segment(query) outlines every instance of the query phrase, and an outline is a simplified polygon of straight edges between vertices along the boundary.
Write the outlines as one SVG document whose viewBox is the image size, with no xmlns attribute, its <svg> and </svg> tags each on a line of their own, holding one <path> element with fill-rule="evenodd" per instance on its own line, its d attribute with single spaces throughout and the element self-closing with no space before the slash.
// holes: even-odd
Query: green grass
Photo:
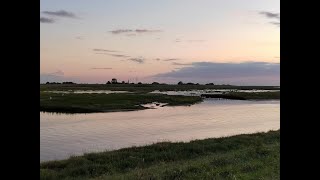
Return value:
<svg viewBox="0 0 320 180">
<path fill-rule="evenodd" d="M 280 91 L 275 91 L 277 92 L 255 92 L 251 93 L 250 91 L 250 93 L 246 92 L 233 92 L 229 93 L 229 95 L 241 97 L 245 99 L 265 99 L 263 100 L 268 99 L 280 99 Z"/>
<path fill-rule="evenodd" d="M 222 94 L 209 94 L 203 95 L 204 97 L 219 98 L 231 99 L 244 100 L 261 100 L 276 99 L 280 99 L 280 91 L 275 91 L 277 92 L 233 92 Z"/>
<path fill-rule="evenodd" d="M 44 91 L 40 91 L 40 111 L 49 112 L 72 113 L 84 113 L 105 112 L 124 111 L 128 111 L 146 109 L 145 107 L 141 106 L 141 104 L 151 103 L 153 102 L 168 103 L 169 106 L 186 105 L 191 105 L 202 101 L 202 97 L 190 96 L 173 95 L 157 94 L 153 94 L 137 90 L 133 93 L 126 93 L 102 94 L 94 93 L 90 94 L 64 93 L 66 94 L 58 93 L 53 93 Z M 216 98 L 237 99 L 243 100 L 258 99 L 280 99 L 280 91 L 276 92 L 261 92 L 255 93 L 237 92 L 233 92 L 222 94 L 204 95 Z"/>
<path fill-rule="evenodd" d="M 188 143 L 176 143 L 164 142 L 142 147 L 132 147 L 113 151 L 97 153 L 89 153 L 82 156 L 72 157 L 66 160 L 45 162 L 40 163 L 40 179 L 131 179 L 214 179 L 276 179 L 280 179 L 280 130 L 264 133 L 248 134 L 226 137 L 192 141 Z"/>
<path fill-rule="evenodd" d="M 81 90 L 111 90 L 120 91 L 143 92 L 148 92 L 156 90 L 165 91 L 177 91 L 192 90 L 215 89 L 240 89 L 244 90 L 257 89 L 265 89 L 269 90 L 280 89 L 280 88 L 272 86 L 242 86 L 220 85 L 165 85 L 139 84 L 86 84 L 41 84 L 40 87 L 40 91 L 52 91 Z"/>
<path fill-rule="evenodd" d="M 153 102 L 168 103 L 169 106 L 180 105 L 191 105 L 198 102 L 200 102 L 203 100 L 199 97 L 176 96 L 172 96 L 161 94 L 140 93 L 102 94 L 95 93 L 91 94 L 80 94 L 70 93 L 62 95 L 62 93 L 58 93 L 40 92 L 40 111 L 49 112 L 74 113 L 83 113 L 102 112 L 123 111 L 138 110 L 146 108 L 139 105 Z"/>
</svg>

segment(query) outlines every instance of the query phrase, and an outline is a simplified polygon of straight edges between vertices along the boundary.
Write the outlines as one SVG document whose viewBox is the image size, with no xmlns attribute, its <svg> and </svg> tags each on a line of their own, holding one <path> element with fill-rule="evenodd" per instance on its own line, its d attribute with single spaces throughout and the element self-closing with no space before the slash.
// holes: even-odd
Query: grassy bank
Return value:
<svg viewBox="0 0 320 180">
<path fill-rule="evenodd" d="M 79 90 L 110 90 L 119 91 L 142 92 L 148 92 L 156 90 L 163 91 L 178 91 L 193 90 L 216 89 L 239 89 L 243 90 L 258 89 L 275 90 L 280 89 L 280 88 L 272 86 L 243 86 L 221 85 L 164 85 L 158 84 L 160 85 L 152 84 L 41 84 L 40 87 L 40 91 L 56 91 Z"/>
<path fill-rule="evenodd" d="M 74 113 L 84 113 L 101 112 L 124 111 L 137 110 L 141 109 L 145 109 L 145 107 L 139 105 L 153 102 L 168 103 L 169 106 L 178 105 L 191 105 L 198 102 L 203 100 L 199 97 L 175 96 L 171 96 L 162 94 L 138 93 L 132 93 L 110 94 L 76 94 L 72 93 L 66 94 L 58 93 L 40 92 L 40 111 L 51 112 Z"/>
<path fill-rule="evenodd" d="M 91 153 L 76 157 L 72 157 L 66 160 L 46 162 L 40 164 L 40 179 L 280 179 L 280 130 L 266 133 L 259 133 L 247 135 L 240 135 L 229 137 L 210 139 L 192 141 L 188 143 L 174 143 L 164 142 L 142 147 L 135 147 L 100 153 Z"/>
<path fill-rule="evenodd" d="M 202 95 L 202 97 L 213 98 L 222 98 L 227 99 L 244 100 L 261 100 L 276 99 L 280 99 L 280 91 L 278 91 L 276 92 L 238 92 L 233 92 L 222 94 L 206 94 Z"/>
<path fill-rule="evenodd" d="M 202 101 L 202 97 L 190 96 L 185 96 L 158 94 L 154 94 L 137 92 L 133 93 L 109 94 L 100 94 L 96 93 L 90 94 L 84 94 L 68 93 L 64 94 L 60 93 L 52 93 L 48 92 L 40 91 L 40 111 L 49 112 L 74 113 L 82 113 L 105 112 L 124 111 L 128 111 L 146 109 L 145 107 L 141 106 L 141 104 L 151 103 L 153 102 L 168 103 L 169 106 L 186 105 L 191 105 Z M 233 99 L 243 100 L 266 99 L 280 99 L 280 92 L 260 92 L 256 93 L 236 92 L 230 92 L 232 93 L 218 94 L 204 95 L 204 97 L 218 98 Z"/>
</svg>

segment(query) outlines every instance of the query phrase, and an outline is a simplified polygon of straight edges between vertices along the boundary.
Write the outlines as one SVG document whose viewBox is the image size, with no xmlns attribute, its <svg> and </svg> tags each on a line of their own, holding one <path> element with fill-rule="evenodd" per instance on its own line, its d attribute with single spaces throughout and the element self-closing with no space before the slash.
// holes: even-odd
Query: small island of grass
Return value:
<svg viewBox="0 0 320 180">
<path fill-rule="evenodd" d="M 60 93 L 40 92 L 40 111 L 49 112 L 72 113 L 82 113 L 105 112 L 123 111 L 127 111 L 147 109 L 141 105 L 155 102 L 164 103 L 168 103 L 167 106 L 190 105 L 203 101 L 201 97 L 191 96 L 172 96 L 161 94 L 139 93 L 123 93 L 119 94 L 115 93 L 111 94 L 102 94 L 95 93 L 87 94 L 65 93 L 67 94 Z"/>
</svg>

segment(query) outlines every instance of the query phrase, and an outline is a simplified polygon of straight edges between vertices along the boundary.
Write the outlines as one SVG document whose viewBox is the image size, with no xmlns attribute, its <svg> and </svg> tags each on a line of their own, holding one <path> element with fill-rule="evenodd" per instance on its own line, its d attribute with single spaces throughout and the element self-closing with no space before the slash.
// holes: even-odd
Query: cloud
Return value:
<svg viewBox="0 0 320 180">
<path fill-rule="evenodd" d="M 53 19 L 44 17 L 40 17 L 40 23 L 53 23 L 56 21 Z"/>
<path fill-rule="evenodd" d="M 97 53 L 95 54 L 100 54 L 107 55 L 115 57 L 127 58 L 131 57 L 129 56 L 120 54 L 116 54 L 104 53 Z"/>
<path fill-rule="evenodd" d="M 172 65 L 184 65 L 182 66 L 188 65 L 192 65 L 192 63 L 181 63 L 173 62 Z"/>
<path fill-rule="evenodd" d="M 163 61 L 176 61 L 180 59 L 175 58 L 170 58 L 168 59 L 163 59 Z"/>
<path fill-rule="evenodd" d="M 275 19 L 279 20 L 279 22 L 274 22 L 276 21 L 270 22 L 269 23 L 277 26 L 280 27 L 280 17 L 280 13 L 274 13 L 263 11 L 258 13 L 261 14 L 268 18 L 273 19 Z"/>
<path fill-rule="evenodd" d="M 119 34 L 124 33 L 133 32 L 133 30 L 127 29 L 120 29 L 111 31 L 109 31 L 113 34 Z"/>
<path fill-rule="evenodd" d="M 47 74 L 51 75 L 62 76 L 64 75 L 64 72 L 60 70 L 58 70 L 58 71 L 50 73 Z"/>
<path fill-rule="evenodd" d="M 162 60 L 160 61 L 176 61 L 181 59 L 175 58 L 169 58 L 165 59 L 155 58 L 154 60 L 158 61 Z"/>
<path fill-rule="evenodd" d="M 138 34 L 144 34 L 148 33 L 163 32 L 160 30 L 156 30 L 140 29 L 118 29 L 110 31 L 109 30 L 110 33 L 118 35 L 116 34 L 126 34 L 130 36 L 134 36 Z"/>
<path fill-rule="evenodd" d="M 275 18 L 280 20 L 280 13 L 274 13 L 263 11 L 258 13 L 264 15 L 268 18 Z"/>
<path fill-rule="evenodd" d="M 270 22 L 270 24 L 276 25 L 276 26 L 280 27 L 280 22 Z"/>
<path fill-rule="evenodd" d="M 138 33 L 149 33 L 158 32 L 162 32 L 162 30 L 155 30 L 141 29 L 136 29 L 135 32 Z"/>
<path fill-rule="evenodd" d="M 93 49 L 93 51 L 102 52 L 120 52 L 118 51 L 112 50 L 104 49 Z"/>
<path fill-rule="evenodd" d="M 207 83 L 211 82 L 223 84 L 248 85 L 280 85 L 280 63 L 254 62 L 232 63 L 197 62 L 195 62 L 190 65 L 192 66 L 184 67 L 176 71 L 159 74 L 152 76 L 152 78 L 168 81 L 177 82 L 181 80 L 184 81 L 190 81 L 203 83 Z"/>
<path fill-rule="evenodd" d="M 145 59 L 140 57 L 141 58 L 132 58 L 128 59 L 128 60 L 139 63 L 140 64 L 144 63 L 145 61 Z"/>
<path fill-rule="evenodd" d="M 122 57 L 126 58 L 130 57 L 130 56 L 119 54 L 110 54 L 106 53 L 106 55 L 109 55 L 115 57 Z"/>
<path fill-rule="evenodd" d="M 60 11 L 42 11 L 42 13 L 47 15 L 54 16 L 62 17 L 73 18 L 77 18 L 77 17 L 74 13 L 63 10 L 58 10 Z"/>
<path fill-rule="evenodd" d="M 109 70 L 113 68 L 111 68 L 90 68 L 93 70 Z"/>
</svg>

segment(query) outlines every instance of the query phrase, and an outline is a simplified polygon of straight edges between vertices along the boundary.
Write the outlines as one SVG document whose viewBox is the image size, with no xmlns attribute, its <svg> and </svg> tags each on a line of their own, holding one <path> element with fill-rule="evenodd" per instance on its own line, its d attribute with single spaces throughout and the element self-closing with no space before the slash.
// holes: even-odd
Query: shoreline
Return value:
<svg viewBox="0 0 320 180">
<path fill-rule="evenodd" d="M 210 138 L 199 140 L 192 140 L 189 142 L 160 142 L 153 144 L 141 146 L 136 146 L 109 151 L 89 153 L 83 155 L 70 157 L 68 159 L 52 161 L 44 161 L 40 162 L 40 177 L 50 179 L 59 178 L 84 178 L 107 177 L 111 178 L 127 177 L 132 178 L 136 177 L 137 173 L 136 168 L 140 169 L 146 172 L 152 172 L 154 167 L 160 177 L 165 174 L 159 168 L 164 163 L 171 167 L 168 169 L 173 169 L 177 166 L 195 164 L 195 168 L 202 169 L 202 166 L 198 166 L 198 162 L 201 164 L 209 159 L 233 159 L 234 154 L 240 153 L 241 159 L 243 159 L 242 166 L 248 163 L 247 161 L 253 156 L 252 163 L 267 163 L 269 166 L 260 166 L 257 168 L 274 168 L 268 164 L 274 162 L 279 163 L 279 157 L 273 158 L 278 155 L 278 151 L 280 147 L 280 129 L 275 131 L 273 130 L 266 132 L 260 132 L 249 134 L 242 134 L 216 138 Z M 102 171 L 97 171 L 97 173 L 92 173 L 93 168 L 97 170 L 100 168 L 105 169 Z M 279 175 L 277 168 L 272 170 L 275 176 Z M 228 164 L 221 164 L 221 168 L 228 168 Z M 259 160 L 262 155 L 266 160 Z M 74 172 L 78 173 L 70 173 L 71 166 Z M 204 170 L 200 173 L 208 173 L 208 171 Z M 266 162 L 271 157 L 272 162 Z M 256 167 L 253 172 L 259 172 Z M 270 156 L 264 156 L 270 152 Z M 210 168 L 210 161 L 208 165 Z M 80 162 L 86 162 L 85 164 Z"/>
</svg>

